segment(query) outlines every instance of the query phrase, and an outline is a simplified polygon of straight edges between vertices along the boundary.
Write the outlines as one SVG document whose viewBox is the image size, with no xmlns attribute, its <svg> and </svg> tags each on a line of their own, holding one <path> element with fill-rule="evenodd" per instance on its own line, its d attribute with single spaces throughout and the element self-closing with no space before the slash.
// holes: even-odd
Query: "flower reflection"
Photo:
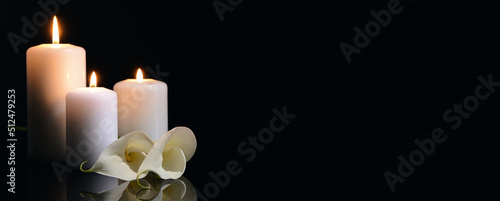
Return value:
<svg viewBox="0 0 500 201">
<path fill-rule="evenodd" d="M 128 181 L 123 183 L 112 189 L 100 192 L 89 192 L 85 191 L 80 193 L 80 197 L 89 198 L 85 200 L 106 201 L 119 201 L 152 200 L 165 200 L 188 201 L 197 201 L 197 196 L 194 187 L 188 179 L 184 177 L 174 180 L 171 179 L 167 180 L 162 179 L 153 174 L 148 174 L 147 176 L 140 180 L 140 185 L 151 188 L 145 189 L 141 188 L 135 181 L 133 182 Z"/>
</svg>

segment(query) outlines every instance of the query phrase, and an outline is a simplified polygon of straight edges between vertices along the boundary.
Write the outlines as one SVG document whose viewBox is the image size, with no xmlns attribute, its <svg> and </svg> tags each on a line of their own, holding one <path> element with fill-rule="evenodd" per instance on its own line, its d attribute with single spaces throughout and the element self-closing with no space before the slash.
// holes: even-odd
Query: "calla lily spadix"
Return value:
<svg viewBox="0 0 500 201">
<path fill-rule="evenodd" d="M 124 135 L 104 149 L 94 165 L 88 170 L 83 170 L 82 167 L 85 162 L 81 165 L 80 169 L 85 172 L 94 172 L 105 175 L 128 181 L 136 179 L 137 180 L 146 176 L 148 172 L 153 172 L 163 179 L 176 179 L 182 176 L 186 167 L 186 162 L 193 156 L 197 146 L 196 139 L 193 132 L 188 127 L 175 127 L 161 136 L 155 143 L 143 132 L 137 131 Z"/>
</svg>

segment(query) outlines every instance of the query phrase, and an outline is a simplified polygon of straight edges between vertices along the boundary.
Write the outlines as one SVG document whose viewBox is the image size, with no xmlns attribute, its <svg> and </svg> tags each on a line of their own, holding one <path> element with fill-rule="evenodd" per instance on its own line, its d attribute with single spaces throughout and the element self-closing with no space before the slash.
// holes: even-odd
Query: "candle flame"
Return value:
<svg viewBox="0 0 500 201">
<path fill-rule="evenodd" d="M 97 84 L 96 80 L 96 76 L 95 71 L 93 71 L 91 76 L 90 83 L 90 87 L 96 87 L 96 82 Z"/>
<path fill-rule="evenodd" d="M 58 24 L 56 16 L 54 16 L 53 21 L 53 28 L 52 43 L 55 44 L 59 44 L 59 35 Z"/>
<path fill-rule="evenodd" d="M 143 80 L 143 75 L 141 69 L 139 68 L 137 72 L 136 79 L 138 82 L 142 82 Z"/>
</svg>

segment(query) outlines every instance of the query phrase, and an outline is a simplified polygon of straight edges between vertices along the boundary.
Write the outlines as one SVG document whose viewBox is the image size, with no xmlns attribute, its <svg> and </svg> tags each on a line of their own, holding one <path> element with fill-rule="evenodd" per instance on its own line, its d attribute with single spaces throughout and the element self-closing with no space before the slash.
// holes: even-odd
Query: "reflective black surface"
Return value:
<svg viewBox="0 0 500 201">
<path fill-rule="evenodd" d="M 75 170 L 64 174 L 61 181 L 54 176 L 54 171 L 45 164 L 39 163 L 32 163 L 32 168 L 29 168 L 29 173 L 28 200 L 47 200 L 62 201 L 66 200 L 79 201 L 118 201 L 153 200 L 172 200 L 193 201 L 197 200 L 196 190 L 191 182 L 184 176 L 178 179 L 164 180 L 153 174 L 148 174 L 145 178 L 138 180 L 143 187 L 139 186 L 136 181 L 124 181 L 95 173 L 86 173 Z"/>
<path fill-rule="evenodd" d="M 500 81 L 500 71 L 498 67 L 498 10 L 493 2 L 398 0 L 291 1 L 247 0 L 194 0 L 190 1 L 116 0 L 71 0 L 59 5 L 57 14 L 62 31 L 61 41 L 86 48 L 88 76 L 95 69 L 101 87 L 112 88 L 116 82 L 134 77 L 138 67 L 143 67 L 146 76 L 166 82 L 169 88 L 169 127 L 186 126 L 192 129 L 198 139 L 198 149 L 188 164 L 184 175 L 194 186 L 198 200 L 436 200 L 467 199 L 475 200 L 497 196 L 498 188 L 498 134 L 500 130 L 500 87 L 479 89 L 480 94 L 490 93 L 487 99 L 476 95 L 481 76 L 494 85 Z M 118 187 L 123 183 L 112 181 L 87 185 L 92 175 L 72 176 L 77 170 L 65 175 L 65 184 L 59 182 L 51 164 L 33 165 L 26 158 L 26 132 L 19 129 L 16 136 L 16 194 L 8 193 L 6 200 L 63 200 L 69 197 L 90 200 L 101 192 Z M 15 53 L 7 36 L 10 32 L 23 36 L 24 19 L 32 22 L 34 14 L 45 11 L 36 1 L 7 1 L 2 4 L 1 23 L 3 102 L 8 89 L 16 89 L 16 126 L 26 126 L 26 91 L 25 52 L 28 47 L 51 41 L 50 26 L 40 27 L 19 46 L 19 52 Z M 430 142 L 435 128 L 442 128 L 447 138 L 445 142 L 436 143 L 432 155 L 414 150 L 432 149 L 415 142 Z M 397 14 L 391 14 L 390 23 L 377 27 L 376 23 L 389 20 L 381 14 L 398 3 L 403 9 Z M 360 53 L 352 53 L 352 60 L 349 64 L 340 47 L 341 42 L 357 47 Z M 384 175 L 388 171 L 404 178 L 398 178 L 393 193 Z M 152 198 L 160 195 L 159 191 L 144 191 L 127 195 Z M 228 6 L 222 22 L 216 9 L 217 1 Z M 3 162 L 7 160 L 10 150 L 4 147 Z M 9 174 L 8 165 L 3 169 L 4 175 Z M 57 0 L 41 0 L 42 4 Z M 75 187 L 70 185 L 70 180 L 76 181 Z M 32 172 L 31 168 L 44 171 Z"/>
</svg>

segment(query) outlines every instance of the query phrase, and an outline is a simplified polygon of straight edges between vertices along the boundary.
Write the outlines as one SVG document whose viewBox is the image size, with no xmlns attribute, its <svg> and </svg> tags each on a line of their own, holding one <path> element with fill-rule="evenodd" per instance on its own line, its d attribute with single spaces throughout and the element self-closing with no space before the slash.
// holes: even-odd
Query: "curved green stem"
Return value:
<svg viewBox="0 0 500 201">
<path fill-rule="evenodd" d="M 144 170 L 142 171 L 141 172 L 137 174 L 136 180 L 138 185 L 139 186 L 144 189 L 149 189 L 152 187 L 146 187 L 141 185 L 139 181 L 139 179 L 140 175 L 141 175 L 145 172 L 149 170 Z"/>
<path fill-rule="evenodd" d="M 90 173 L 88 172 L 92 172 L 92 168 L 88 170 L 85 170 L 82 168 L 83 164 L 87 163 L 89 161 L 85 161 L 83 162 L 82 162 L 80 166 L 80 170 L 83 172 Z"/>
<path fill-rule="evenodd" d="M 87 193 L 85 192 L 81 192 L 80 195 L 81 197 L 86 198 L 88 197 L 84 195 Z"/>
</svg>

